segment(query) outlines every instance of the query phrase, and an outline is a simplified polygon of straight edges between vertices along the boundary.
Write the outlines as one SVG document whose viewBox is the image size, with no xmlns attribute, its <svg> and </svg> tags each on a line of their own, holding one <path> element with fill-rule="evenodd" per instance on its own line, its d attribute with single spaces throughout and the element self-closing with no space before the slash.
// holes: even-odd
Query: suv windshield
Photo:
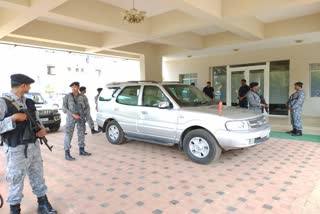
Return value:
<svg viewBox="0 0 320 214">
<path fill-rule="evenodd" d="M 44 104 L 46 103 L 44 99 L 43 98 L 40 93 L 28 93 L 24 95 L 26 98 L 32 99 L 35 103 L 36 104 Z"/>
<path fill-rule="evenodd" d="M 188 107 L 195 106 L 211 105 L 213 104 L 213 100 L 207 96 L 201 91 L 197 88 L 193 86 L 187 85 L 181 85 L 175 84 L 173 85 L 165 85 L 163 86 L 166 90 L 175 100 L 180 106 Z"/>
</svg>

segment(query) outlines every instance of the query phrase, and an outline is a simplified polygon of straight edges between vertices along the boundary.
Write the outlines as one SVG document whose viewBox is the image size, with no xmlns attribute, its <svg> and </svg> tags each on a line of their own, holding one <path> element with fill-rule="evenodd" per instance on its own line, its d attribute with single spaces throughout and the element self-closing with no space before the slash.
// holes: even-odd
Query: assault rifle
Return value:
<svg viewBox="0 0 320 214">
<path fill-rule="evenodd" d="M 31 115 L 28 109 L 21 108 L 20 111 L 21 113 L 25 113 L 27 115 L 28 119 L 31 123 L 32 127 L 32 131 L 35 133 L 39 132 L 42 128 L 40 123 L 34 118 L 36 118 L 35 115 Z M 45 144 L 50 151 L 52 151 L 53 146 L 49 146 L 47 138 L 44 136 L 42 137 L 38 137 L 40 141 L 41 144 Z M 34 101 L 30 99 L 27 99 L 26 102 L 27 106 L 32 107 L 30 108 L 36 110 L 34 103 Z M 35 114 L 35 110 L 34 113 L 32 114 Z"/>
</svg>

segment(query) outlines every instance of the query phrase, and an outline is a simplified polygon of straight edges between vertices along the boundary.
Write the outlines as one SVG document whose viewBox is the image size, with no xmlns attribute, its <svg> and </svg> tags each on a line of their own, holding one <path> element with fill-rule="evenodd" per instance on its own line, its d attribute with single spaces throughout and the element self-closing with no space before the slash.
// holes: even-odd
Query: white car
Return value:
<svg viewBox="0 0 320 214">
<path fill-rule="evenodd" d="M 255 113 L 245 109 L 241 109 L 233 107 L 223 107 L 221 116 L 218 113 L 218 105 L 213 105 L 213 101 L 197 88 L 189 85 L 178 83 L 134 82 L 125 82 L 108 84 L 101 93 L 98 100 L 98 104 L 97 123 L 106 133 L 107 140 L 113 144 L 122 144 L 126 139 L 137 140 L 165 145 L 173 145 L 178 144 L 180 149 L 184 151 L 192 161 L 202 164 L 207 164 L 214 160 L 218 159 L 222 150 L 236 149 L 253 146 L 261 143 L 265 141 L 269 138 L 270 130 L 270 126 L 267 122 L 264 115 Z"/>
</svg>

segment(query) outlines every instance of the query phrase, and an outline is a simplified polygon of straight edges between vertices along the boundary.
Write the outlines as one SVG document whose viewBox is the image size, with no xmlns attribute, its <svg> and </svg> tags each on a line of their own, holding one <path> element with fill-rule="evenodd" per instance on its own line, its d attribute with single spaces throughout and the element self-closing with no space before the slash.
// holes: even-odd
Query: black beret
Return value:
<svg viewBox="0 0 320 214">
<path fill-rule="evenodd" d="M 87 89 L 86 88 L 85 86 L 82 86 L 79 88 L 80 92 L 81 92 Z"/>
<path fill-rule="evenodd" d="M 30 84 L 36 82 L 33 79 L 23 74 L 14 74 L 10 76 L 11 80 L 11 86 L 13 87 L 18 86 L 22 84 Z"/>
<path fill-rule="evenodd" d="M 70 87 L 74 86 L 74 85 L 79 87 L 80 85 L 80 83 L 78 82 L 72 82 L 70 85 Z"/>
<path fill-rule="evenodd" d="M 99 92 L 102 91 L 103 88 L 97 88 L 98 93 Z"/>
<path fill-rule="evenodd" d="M 250 84 L 250 88 L 252 88 L 259 85 L 259 83 L 257 82 L 251 82 Z"/>
<path fill-rule="evenodd" d="M 303 83 L 301 82 L 297 82 L 293 85 L 296 85 L 302 88 L 303 87 Z"/>
</svg>

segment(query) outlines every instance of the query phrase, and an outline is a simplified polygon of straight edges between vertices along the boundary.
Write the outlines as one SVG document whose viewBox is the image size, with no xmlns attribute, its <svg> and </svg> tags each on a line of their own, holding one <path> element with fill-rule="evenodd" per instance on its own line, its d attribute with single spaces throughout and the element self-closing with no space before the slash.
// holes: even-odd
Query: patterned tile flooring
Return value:
<svg viewBox="0 0 320 214">
<path fill-rule="evenodd" d="M 108 144 L 104 134 L 86 135 L 87 151 L 94 153 L 92 157 L 78 157 L 77 142 L 73 141 L 72 155 L 76 156 L 76 161 L 70 162 L 64 160 L 63 143 L 64 133 L 60 132 L 47 135 L 51 145 L 55 145 L 52 154 L 43 145 L 42 152 L 44 161 L 46 181 L 49 188 L 48 196 L 53 206 L 62 214 L 103 214 L 148 213 L 153 214 L 172 213 L 176 214 L 185 213 L 277 213 L 282 214 L 291 213 L 320 213 L 320 206 L 314 206 L 306 212 L 305 207 L 308 201 L 319 204 L 320 191 L 314 192 L 315 188 L 320 179 L 320 144 L 272 138 L 264 144 L 250 148 L 225 152 L 219 160 L 208 165 L 199 165 L 192 162 L 176 147 L 168 147 L 132 141 L 119 146 Z M 36 213 L 36 200 L 26 179 L 22 209 L 24 214 L 31 214 Z M 7 187 L 5 181 L 5 160 L 3 152 L 0 152 L 0 191 L 3 196 L 7 197 Z M 0 213 L 8 213 L 9 205 L 5 204 L 4 208 L 0 209 Z"/>
</svg>

